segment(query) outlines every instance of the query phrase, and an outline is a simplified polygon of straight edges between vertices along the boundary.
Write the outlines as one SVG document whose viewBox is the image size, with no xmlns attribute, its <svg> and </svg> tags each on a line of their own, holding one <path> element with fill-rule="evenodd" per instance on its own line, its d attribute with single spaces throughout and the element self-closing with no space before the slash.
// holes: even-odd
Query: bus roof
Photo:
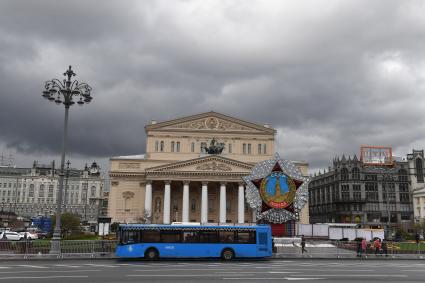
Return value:
<svg viewBox="0 0 425 283">
<path fill-rule="evenodd" d="M 120 224 L 119 227 L 124 230 L 249 230 L 253 230 L 270 227 L 269 225 L 265 224 L 245 224 L 247 225 L 241 224 L 236 225 L 226 224 L 215 224 L 217 225 L 211 223 L 207 224 L 194 225 L 182 224 L 172 224 L 174 225 L 168 224 Z"/>
</svg>

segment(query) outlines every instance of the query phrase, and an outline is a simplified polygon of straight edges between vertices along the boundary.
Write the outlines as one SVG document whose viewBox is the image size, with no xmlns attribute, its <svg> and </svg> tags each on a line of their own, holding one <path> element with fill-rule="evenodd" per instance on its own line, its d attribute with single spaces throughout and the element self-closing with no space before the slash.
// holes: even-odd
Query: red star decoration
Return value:
<svg viewBox="0 0 425 283">
<path fill-rule="evenodd" d="M 276 172 L 280 172 L 282 173 L 289 178 L 291 178 L 294 182 L 296 186 L 296 191 L 303 183 L 303 181 L 297 180 L 291 177 L 284 173 L 278 162 L 276 162 L 272 170 L 271 169 L 271 173 Z M 266 178 L 270 176 L 271 175 L 266 176 L 266 177 L 254 180 L 252 180 L 252 182 L 257 188 L 260 192 L 260 188 L 262 181 Z M 263 200 L 261 210 L 262 213 L 268 210 L 272 209 L 272 207 L 268 206 Z M 285 208 L 282 208 L 292 213 L 294 213 L 294 210 L 293 203 L 291 204 Z"/>
</svg>

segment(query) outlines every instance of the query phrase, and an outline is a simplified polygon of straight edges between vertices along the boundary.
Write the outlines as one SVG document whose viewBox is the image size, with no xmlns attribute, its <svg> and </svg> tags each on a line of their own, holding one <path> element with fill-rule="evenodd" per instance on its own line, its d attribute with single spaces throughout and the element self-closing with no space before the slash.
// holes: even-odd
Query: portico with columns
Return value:
<svg viewBox="0 0 425 283">
<path fill-rule="evenodd" d="M 176 163 L 171 166 L 160 166 L 146 170 L 145 197 L 145 209 L 147 214 L 151 216 L 152 223 L 161 223 L 168 224 L 173 222 L 228 223 L 243 223 L 252 221 L 252 211 L 245 203 L 245 186 L 241 178 L 249 173 L 251 165 L 218 156 L 209 156 L 202 158 Z M 202 170 L 198 168 L 212 168 L 212 170 Z"/>
</svg>

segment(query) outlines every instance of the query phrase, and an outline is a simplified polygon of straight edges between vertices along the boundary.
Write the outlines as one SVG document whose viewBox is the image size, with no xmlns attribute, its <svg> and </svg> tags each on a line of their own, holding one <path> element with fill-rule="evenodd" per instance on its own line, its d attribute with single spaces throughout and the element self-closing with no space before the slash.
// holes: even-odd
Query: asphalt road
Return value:
<svg viewBox="0 0 425 283">
<path fill-rule="evenodd" d="M 217 260 L 197 261 L 161 261 L 155 262 L 135 261 L 99 260 L 62 260 L 0 261 L 0 282 L 17 282 L 34 283 L 41 282 L 45 283 L 54 282 L 64 283 L 71 282 L 119 282 L 256 282 L 295 281 L 304 282 L 375 282 L 379 281 L 404 282 L 425 282 L 425 261 L 415 260 L 325 260 L 298 259 L 294 260 L 275 260 L 222 262 Z"/>
</svg>

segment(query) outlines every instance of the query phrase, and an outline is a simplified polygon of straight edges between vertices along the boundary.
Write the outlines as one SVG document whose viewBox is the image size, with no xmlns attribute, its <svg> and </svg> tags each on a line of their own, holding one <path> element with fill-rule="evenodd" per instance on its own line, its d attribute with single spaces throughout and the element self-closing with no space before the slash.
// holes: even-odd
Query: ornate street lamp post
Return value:
<svg viewBox="0 0 425 283">
<path fill-rule="evenodd" d="M 45 83 L 45 89 L 42 93 L 42 96 L 50 101 L 54 102 L 59 105 L 62 104 L 65 106 L 65 110 L 64 127 L 61 160 L 61 164 L 59 176 L 59 188 L 56 201 L 56 224 L 53 235 L 51 249 L 50 253 L 60 254 L 61 226 L 60 219 L 61 217 L 62 197 L 64 181 L 64 172 L 65 158 L 67 143 L 68 112 L 71 105 L 75 104 L 74 99 L 77 100 L 77 105 L 81 105 L 88 103 L 92 100 L 91 93 L 92 88 L 87 83 L 79 83 L 77 80 L 71 81 L 71 78 L 76 75 L 71 68 L 69 65 L 69 69 L 63 74 L 66 78 L 62 83 L 59 79 L 54 79 Z"/>
</svg>

